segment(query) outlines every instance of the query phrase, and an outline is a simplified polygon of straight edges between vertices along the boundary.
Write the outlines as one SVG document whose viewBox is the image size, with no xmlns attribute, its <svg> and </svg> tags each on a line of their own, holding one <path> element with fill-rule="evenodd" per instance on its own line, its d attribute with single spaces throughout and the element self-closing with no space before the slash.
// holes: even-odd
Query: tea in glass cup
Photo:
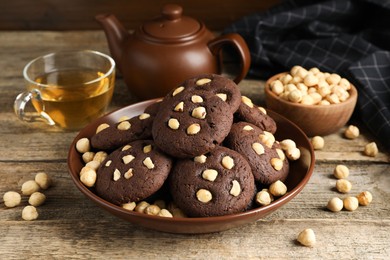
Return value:
<svg viewBox="0 0 390 260">
<path fill-rule="evenodd" d="M 20 119 L 29 122 L 34 122 L 40 120 L 50 125 L 55 125 L 65 129 L 79 129 L 86 125 L 93 120 L 104 114 L 111 100 L 113 94 L 115 81 L 115 63 L 111 57 L 102 53 L 95 51 L 86 50 L 84 51 L 74 51 L 54 53 L 39 57 L 28 63 L 25 67 L 23 73 L 27 86 L 27 91 L 19 94 L 16 98 L 14 105 L 15 112 Z M 36 112 L 29 113 L 24 109 L 30 100 Z"/>
</svg>

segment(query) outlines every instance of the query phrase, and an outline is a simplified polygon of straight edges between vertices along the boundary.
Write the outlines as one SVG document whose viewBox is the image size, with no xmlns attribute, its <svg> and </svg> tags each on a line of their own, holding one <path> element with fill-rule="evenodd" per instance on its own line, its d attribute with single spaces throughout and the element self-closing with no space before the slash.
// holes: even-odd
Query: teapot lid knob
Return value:
<svg viewBox="0 0 390 260">
<path fill-rule="evenodd" d="M 163 17 L 168 20 L 172 20 L 171 21 L 180 19 L 182 15 L 183 11 L 183 9 L 181 6 L 174 4 L 167 4 L 165 5 L 164 5 L 161 12 Z"/>
</svg>

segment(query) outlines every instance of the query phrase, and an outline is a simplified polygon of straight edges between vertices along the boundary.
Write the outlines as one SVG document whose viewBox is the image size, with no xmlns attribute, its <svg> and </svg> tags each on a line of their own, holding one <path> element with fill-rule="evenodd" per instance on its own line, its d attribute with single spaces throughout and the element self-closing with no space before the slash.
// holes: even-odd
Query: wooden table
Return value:
<svg viewBox="0 0 390 260">
<path fill-rule="evenodd" d="M 316 151 L 316 166 L 312 178 L 302 192 L 289 203 L 271 215 L 254 223 L 219 233 L 196 235 L 182 235 L 162 233 L 141 228 L 110 215 L 85 198 L 74 186 L 68 173 L 66 158 L 70 143 L 78 132 L 63 132 L 52 128 L 31 126 L 18 120 L 13 111 L 13 102 L 16 95 L 24 89 L 22 70 L 25 64 L 35 57 L 52 51 L 90 48 L 108 53 L 105 37 L 101 31 L 63 32 L 0 32 L 0 92 L 0 107 L 0 195 L 10 190 L 19 191 L 23 182 L 33 178 L 37 172 L 44 171 L 53 178 L 55 185 L 45 192 L 47 199 L 46 203 L 39 207 L 39 220 L 25 222 L 21 217 L 22 206 L 27 204 L 27 198 L 23 197 L 22 204 L 15 208 L 6 208 L 0 198 L 0 259 L 41 259 L 64 258 L 145 259 L 206 259 L 304 259 L 390 259 L 390 174 L 389 155 L 382 151 L 374 158 L 362 155 L 363 146 L 374 139 L 361 127 L 362 135 L 355 140 L 347 140 L 342 137 L 342 131 L 325 137 L 326 146 L 322 151 Z M 343 211 L 336 213 L 329 212 L 325 207 L 329 199 L 335 196 L 346 197 L 334 190 L 335 180 L 331 175 L 337 164 L 347 164 L 351 173 L 349 179 L 353 185 L 351 195 L 367 190 L 373 194 L 373 203 L 366 207 L 360 207 L 354 212 Z M 264 104 L 263 82 L 256 80 L 246 80 L 239 84 L 242 92 L 260 105 Z M 137 102 L 127 90 L 122 80 L 118 79 L 110 111 Z M 296 240 L 298 233 L 305 228 L 313 228 L 317 237 L 317 244 L 312 248 L 300 246 Z"/>
</svg>

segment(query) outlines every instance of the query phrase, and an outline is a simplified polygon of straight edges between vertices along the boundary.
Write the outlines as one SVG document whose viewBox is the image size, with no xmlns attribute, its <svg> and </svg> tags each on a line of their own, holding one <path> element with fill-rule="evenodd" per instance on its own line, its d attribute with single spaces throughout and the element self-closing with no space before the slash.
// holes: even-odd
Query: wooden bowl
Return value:
<svg viewBox="0 0 390 260">
<path fill-rule="evenodd" d="M 316 135 L 323 136 L 328 135 L 337 131 L 347 123 L 353 113 L 357 100 L 357 90 L 351 83 L 351 88 L 349 91 L 350 97 L 345 101 L 337 104 L 325 105 L 306 105 L 287 101 L 279 97 L 271 91 L 270 84 L 281 76 L 288 72 L 284 72 L 273 76 L 266 81 L 265 88 L 265 99 L 267 108 L 274 111 L 292 121 L 305 132 L 307 136 L 311 137 Z"/>
<path fill-rule="evenodd" d="M 296 196 L 304 187 L 309 180 L 313 171 L 315 162 L 314 151 L 309 141 L 304 133 L 293 123 L 281 116 L 269 110 L 269 115 L 276 121 L 278 128 L 275 137 L 279 140 L 289 138 L 295 141 L 301 152 L 301 157 L 298 161 L 291 162 L 289 175 L 285 183 L 288 188 L 288 192 L 282 197 L 275 200 L 269 205 L 257 208 L 240 213 L 224 216 L 196 218 L 168 218 L 148 215 L 132 211 L 128 211 L 101 198 L 95 194 L 93 189 L 88 188 L 82 184 L 79 178 L 79 173 L 84 164 L 81 156 L 75 148 L 77 140 L 84 137 L 90 138 L 95 132 L 97 126 L 103 123 L 116 123 L 121 116 L 132 117 L 141 114 L 145 108 L 156 100 L 149 100 L 122 108 L 98 119 L 82 129 L 72 142 L 68 155 L 68 166 L 71 178 L 78 189 L 89 199 L 105 210 L 118 217 L 137 225 L 155 230 L 172 233 L 207 233 L 225 230 L 258 220 L 263 217 L 278 209 Z"/>
</svg>

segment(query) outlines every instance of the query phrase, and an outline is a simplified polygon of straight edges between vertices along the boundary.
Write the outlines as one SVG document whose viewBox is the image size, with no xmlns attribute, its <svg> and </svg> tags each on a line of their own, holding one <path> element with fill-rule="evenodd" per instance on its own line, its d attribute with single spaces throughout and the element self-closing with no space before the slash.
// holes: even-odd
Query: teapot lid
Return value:
<svg viewBox="0 0 390 260">
<path fill-rule="evenodd" d="M 183 10 L 181 6 L 173 4 L 166 4 L 162 9 L 161 15 L 155 19 L 147 22 L 142 25 L 141 29 L 145 35 L 154 38 L 154 40 L 165 41 L 175 40 L 176 41 L 181 39 L 195 34 L 200 31 L 203 26 L 200 22 L 192 18 L 186 16 L 182 16 Z"/>
</svg>

